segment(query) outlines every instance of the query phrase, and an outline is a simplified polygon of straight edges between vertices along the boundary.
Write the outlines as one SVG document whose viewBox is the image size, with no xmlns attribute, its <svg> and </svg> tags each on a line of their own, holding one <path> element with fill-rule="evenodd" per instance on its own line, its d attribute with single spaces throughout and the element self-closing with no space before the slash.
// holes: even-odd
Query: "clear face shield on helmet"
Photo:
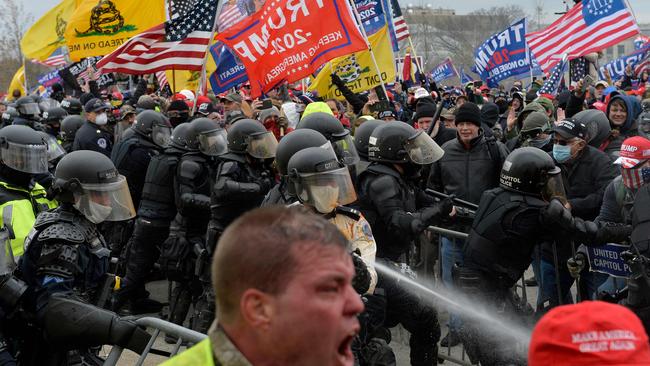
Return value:
<svg viewBox="0 0 650 366">
<path fill-rule="evenodd" d="M 27 103 L 21 105 L 17 107 L 18 112 L 23 115 L 30 115 L 35 117 L 39 115 L 40 115 L 41 111 L 39 105 L 36 103 Z"/>
<path fill-rule="evenodd" d="M 67 153 L 65 150 L 58 142 L 55 137 L 49 134 L 45 134 L 44 138 L 47 145 L 47 160 L 50 162 L 54 161 Z"/>
<path fill-rule="evenodd" d="M 428 134 L 421 130 L 414 138 L 407 140 L 404 147 L 408 154 L 411 161 L 416 164 L 423 165 L 428 165 L 440 159 L 444 155 L 444 151 L 442 149 Z"/>
<path fill-rule="evenodd" d="M 341 162 L 345 165 L 353 165 L 360 161 L 360 158 L 356 149 L 352 136 L 346 130 L 345 135 L 339 137 L 333 136 L 332 146 L 336 155 Z"/>
<path fill-rule="evenodd" d="M 260 159 L 267 159 L 274 158 L 277 148 L 278 142 L 272 132 L 266 132 L 251 136 L 248 142 L 247 151 L 252 157 Z"/>
<path fill-rule="evenodd" d="M 170 144 L 172 130 L 169 126 L 154 125 L 152 128 L 151 135 L 152 141 L 157 145 L 161 147 L 166 147 Z"/>
<path fill-rule="evenodd" d="M 75 202 L 74 207 L 78 210 L 90 221 L 96 224 L 105 221 L 123 221 L 135 217 L 135 211 L 125 176 L 119 175 L 117 182 L 92 184 L 86 183 L 81 183 L 81 188 L 80 192 L 74 192 Z"/>
<path fill-rule="evenodd" d="M 332 212 L 338 206 L 349 204 L 357 200 L 357 196 L 348 170 L 345 166 L 337 169 L 320 173 L 316 173 L 300 174 L 300 186 L 303 188 L 297 192 L 299 197 L 303 202 L 312 206 L 319 212 L 324 214 Z"/>
<path fill-rule="evenodd" d="M 17 144 L 12 142 L 6 141 L 0 147 L 0 157 L 3 163 L 12 169 L 31 174 L 39 174 L 48 172 L 48 153 L 46 144 L 30 145 Z"/>
<path fill-rule="evenodd" d="M 568 201 L 566 196 L 566 192 L 564 188 L 562 176 L 560 173 L 560 169 L 556 167 L 554 171 L 548 173 L 548 178 L 542 190 L 542 197 L 545 201 L 549 202 L 553 199 L 558 199 L 565 205 Z"/>
<path fill-rule="evenodd" d="M 198 135 L 199 146 L 199 150 L 204 154 L 210 156 L 218 156 L 223 154 L 227 152 L 227 133 L 225 129 L 217 129 L 205 132 Z"/>
</svg>

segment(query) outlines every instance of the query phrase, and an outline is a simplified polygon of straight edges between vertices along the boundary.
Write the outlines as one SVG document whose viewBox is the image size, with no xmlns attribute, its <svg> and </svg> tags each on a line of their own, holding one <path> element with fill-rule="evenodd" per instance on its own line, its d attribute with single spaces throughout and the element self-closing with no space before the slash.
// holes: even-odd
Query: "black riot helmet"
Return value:
<svg viewBox="0 0 650 366">
<path fill-rule="evenodd" d="M 43 112 L 43 122 L 49 125 L 54 124 L 60 124 L 64 118 L 68 116 L 68 114 L 63 108 L 59 107 L 53 107 Z"/>
<path fill-rule="evenodd" d="M 56 192 L 56 199 L 62 202 L 69 202 L 90 221 L 96 224 L 105 221 L 122 221 L 135 217 L 135 211 L 125 177 L 119 174 L 110 158 L 98 152 L 87 150 L 78 150 L 65 155 L 59 162 L 56 168 L 52 189 Z"/>
<path fill-rule="evenodd" d="M 586 142 L 593 147 L 599 148 L 604 141 L 610 136 L 611 126 L 607 115 L 602 111 L 595 109 L 589 109 L 576 113 L 573 117 L 576 122 L 583 123 L 587 128 Z"/>
<path fill-rule="evenodd" d="M 170 146 L 184 151 L 198 151 L 198 141 L 193 129 L 190 123 L 186 122 L 178 125 L 173 129 L 172 134 L 170 140 Z"/>
<path fill-rule="evenodd" d="M 267 131 L 263 124 L 258 121 L 250 119 L 244 119 L 238 121 L 231 126 L 228 131 L 228 151 L 241 154 L 246 153 L 257 159 L 266 159 L 275 157 L 276 150 L 278 142 L 272 132 Z"/>
<path fill-rule="evenodd" d="M 201 153 L 210 156 L 218 156 L 228 152 L 228 143 L 226 130 L 220 127 L 214 120 L 207 118 L 198 118 L 190 122 L 198 141 L 198 148 Z"/>
<path fill-rule="evenodd" d="M 61 123 L 60 132 L 61 137 L 64 141 L 68 141 L 70 142 L 74 141 L 76 133 L 79 129 L 83 125 L 84 121 L 83 117 L 76 115 L 71 115 L 66 117 L 65 117 Z"/>
<path fill-rule="evenodd" d="M 2 126 L 8 126 L 12 124 L 14 119 L 18 117 L 19 117 L 19 115 L 15 108 L 11 107 L 10 107 L 4 112 L 3 112 L 1 116 Z"/>
<path fill-rule="evenodd" d="M 335 152 L 341 162 L 346 165 L 353 165 L 359 161 L 359 157 L 349 130 L 345 129 L 339 120 L 332 115 L 324 112 L 314 112 L 302 118 L 296 128 L 301 129 L 305 128 L 315 130 L 319 132 L 331 142 Z"/>
<path fill-rule="evenodd" d="M 504 189 L 529 195 L 537 196 L 549 201 L 553 198 L 558 198 L 565 201 L 566 197 L 562 182 L 561 171 L 559 167 L 555 166 L 553 159 L 545 152 L 539 148 L 531 147 L 522 147 L 509 154 L 504 163 L 500 175 L 500 186 Z"/>
<path fill-rule="evenodd" d="M 81 115 L 82 111 L 83 111 L 83 107 L 79 99 L 73 98 L 69 98 L 71 99 L 65 99 L 61 101 L 60 106 L 65 110 L 66 110 L 69 115 Z"/>
<path fill-rule="evenodd" d="M 369 139 L 375 129 L 386 122 L 379 120 L 369 120 L 363 122 L 360 126 L 355 129 L 354 140 L 354 144 L 356 149 L 360 156 L 366 160 L 368 159 L 368 149 Z"/>
<path fill-rule="evenodd" d="M 309 147 L 296 152 L 291 158 L 287 166 L 289 185 L 293 187 L 296 196 L 301 203 L 313 207 L 319 212 L 325 214 L 332 212 L 336 207 L 354 202 L 357 198 L 348 168 L 339 161 L 330 144 L 318 147 Z"/>
<path fill-rule="evenodd" d="M 15 103 L 15 107 L 18 112 L 22 117 L 29 118 L 35 118 L 39 116 L 41 112 L 40 108 L 37 102 L 30 96 L 25 96 L 18 99 Z"/>
<path fill-rule="evenodd" d="M 419 165 L 425 165 L 430 164 L 438 160 L 443 156 L 444 152 L 426 132 L 416 130 L 411 126 L 404 122 L 396 121 L 395 122 L 385 123 L 380 126 L 376 127 L 369 138 L 368 151 L 368 155 L 369 161 L 385 162 L 392 163 L 413 163 Z"/>
<path fill-rule="evenodd" d="M 160 147 L 166 147 L 169 143 L 172 128 L 169 122 L 161 113 L 151 110 L 145 110 L 137 115 L 134 123 L 132 127 L 133 131 L 139 135 L 144 137 Z"/>
<path fill-rule="evenodd" d="M 275 161 L 278 172 L 282 175 L 287 175 L 287 166 L 290 159 L 296 152 L 309 147 L 316 147 L 325 145 L 328 141 L 322 134 L 314 130 L 308 129 L 297 129 L 286 135 L 280 140 L 277 147 Z"/>
<path fill-rule="evenodd" d="M 18 125 L 11 125 L 0 129 L 0 159 L 2 164 L 14 170 L 25 173 L 32 174 L 40 174 L 48 172 L 48 165 L 47 144 L 41 135 L 30 127 Z"/>
</svg>

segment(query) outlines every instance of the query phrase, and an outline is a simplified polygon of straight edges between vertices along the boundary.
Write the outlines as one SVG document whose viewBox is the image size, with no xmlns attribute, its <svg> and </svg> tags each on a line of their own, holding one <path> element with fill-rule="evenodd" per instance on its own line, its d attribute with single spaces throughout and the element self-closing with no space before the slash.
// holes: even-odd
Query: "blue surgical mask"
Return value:
<svg viewBox="0 0 650 366">
<path fill-rule="evenodd" d="M 555 160 L 559 163 L 563 163 L 567 161 L 571 158 L 571 147 L 572 146 L 568 145 L 563 146 L 558 144 L 554 144 L 553 149 L 553 156 Z"/>
</svg>

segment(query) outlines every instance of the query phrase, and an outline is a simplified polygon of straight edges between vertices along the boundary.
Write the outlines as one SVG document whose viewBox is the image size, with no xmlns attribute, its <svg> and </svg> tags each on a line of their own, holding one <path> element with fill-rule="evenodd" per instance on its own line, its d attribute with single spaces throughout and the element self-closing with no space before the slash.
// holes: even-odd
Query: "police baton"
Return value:
<svg viewBox="0 0 650 366">
<path fill-rule="evenodd" d="M 436 104 L 436 111 L 433 117 L 433 118 L 432 122 L 427 130 L 427 133 L 430 137 L 436 122 L 440 117 L 442 109 L 442 101 L 441 101 Z"/>
<path fill-rule="evenodd" d="M 477 210 L 479 206 L 478 205 L 468 201 L 463 200 L 435 190 L 431 189 L 426 189 L 426 193 L 428 193 L 438 198 L 443 199 L 451 199 L 453 203 L 454 203 L 460 206 L 463 206 L 469 209 L 476 210 Z"/>
</svg>

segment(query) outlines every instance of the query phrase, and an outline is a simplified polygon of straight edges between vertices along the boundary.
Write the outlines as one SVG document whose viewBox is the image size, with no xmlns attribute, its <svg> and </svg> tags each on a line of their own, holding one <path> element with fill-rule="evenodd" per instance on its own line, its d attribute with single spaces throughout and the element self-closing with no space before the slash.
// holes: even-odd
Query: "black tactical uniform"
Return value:
<svg viewBox="0 0 650 366">
<path fill-rule="evenodd" d="M 355 169 L 357 176 L 367 169 L 370 163 L 368 159 L 368 153 L 369 139 L 372 133 L 376 128 L 385 123 L 384 121 L 378 120 L 370 120 L 364 122 L 358 127 L 356 128 L 354 136 L 354 144 L 357 151 L 360 157 L 360 161 L 356 165 Z"/>
<path fill-rule="evenodd" d="M 43 121 L 45 124 L 44 128 L 47 133 L 57 138 L 59 137 L 61 122 L 69 115 L 63 108 L 59 107 L 53 107 L 43 112 Z"/>
<path fill-rule="evenodd" d="M 261 205 L 263 207 L 276 204 L 283 205 L 288 205 L 297 201 L 293 187 L 287 183 L 287 165 L 291 157 L 297 152 L 305 148 L 321 146 L 327 144 L 328 140 L 320 133 L 314 130 L 304 128 L 296 130 L 286 135 L 278 143 L 275 160 L 275 166 L 280 176 L 280 182 L 271 189 L 265 197 Z"/>
<path fill-rule="evenodd" d="M 70 115 L 81 115 L 82 111 L 83 111 L 83 107 L 79 99 L 73 98 L 69 98 L 71 99 L 65 99 L 61 101 L 60 106 Z"/>
<path fill-rule="evenodd" d="M 109 252 L 101 235 L 96 228 L 96 224 L 105 221 L 116 221 L 130 219 L 135 215 L 125 178 L 118 173 L 110 159 L 98 153 L 89 151 L 81 151 L 68 154 L 60 161 L 55 174 L 55 182 L 52 189 L 62 206 L 39 215 L 32 231 L 26 240 L 26 250 L 21 262 L 21 274 L 26 283 L 36 289 L 38 303 L 40 307 L 48 295 L 61 292 L 74 294 L 84 300 L 93 303 L 104 302 L 100 297 L 100 286 L 104 285 L 109 256 Z"/>
<path fill-rule="evenodd" d="M 190 146 L 196 137 L 189 123 L 184 123 L 176 127 L 172 134 L 169 147 L 160 154 L 152 157 L 147 168 L 139 206 L 132 236 L 129 246 L 126 264 L 126 274 L 122 281 L 122 287 L 115 295 L 113 299 L 113 310 L 119 310 L 127 299 L 138 300 L 144 292 L 144 286 L 146 278 L 152 269 L 159 256 L 158 247 L 169 237 L 169 227 L 177 212 L 175 203 L 174 182 L 178 162 L 183 154 L 190 151 Z M 140 302 L 134 301 L 130 304 L 132 312 L 139 312 Z"/>
<path fill-rule="evenodd" d="M 515 317 L 524 313 L 509 290 L 518 281 L 530 264 L 534 247 L 544 241 L 559 238 L 573 237 L 578 241 L 586 243 L 604 242 L 602 234 L 594 223 L 572 217 L 561 201 L 565 200 L 560 171 L 548 154 L 538 148 L 524 147 L 513 151 L 505 161 L 500 176 L 500 187 L 485 192 L 482 197 L 464 251 L 464 263 L 462 268 L 455 268 L 453 275 L 459 286 L 471 296 L 478 296 L 477 300 L 493 306 L 501 312 Z M 475 362 L 480 361 L 482 365 L 525 364 L 525 360 L 517 359 L 516 341 L 512 339 L 505 340 L 488 330 L 476 328 L 473 320 L 462 321 L 461 337 L 471 359 Z"/>
<path fill-rule="evenodd" d="M 211 305 L 201 294 L 201 284 L 196 280 L 209 281 L 209 266 L 210 258 L 205 243 L 205 235 L 210 217 L 210 200 L 211 188 L 210 169 L 217 157 L 226 151 L 226 132 L 212 120 L 205 118 L 197 118 L 190 125 L 196 138 L 190 146 L 193 150 L 184 154 L 178 162 L 174 183 L 175 200 L 177 213 L 171 224 L 169 237 L 162 246 L 161 261 L 169 279 L 178 283 L 172 295 L 171 321 L 181 325 L 187 313 L 191 300 L 202 302 L 194 306 L 196 315 L 192 320 L 192 328 L 206 333 L 214 315 L 214 300 Z M 206 315 L 205 308 L 212 308 Z"/>
<path fill-rule="evenodd" d="M 402 122 L 391 122 L 377 127 L 371 134 L 368 151 L 369 159 L 372 163 L 358 178 L 359 205 L 363 214 L 370 224 L 378 248 L 377 255 L 378 261 L 394 265 L 406 251 L 411 241 L 433 222 L 448 215 L 452 208 L 451 202 L 435 203 L 434 198 L 425 194 L 415 183 L 422 165 L 432 163 L 442 157 L 442 151 L 428 135 Z M 380 274 L 377 287 L 384 289 L 387 301 L 385 327 L 393 327 L 400 323 L 410 332 L 411 365 L 431 365 L 437 362 L 437 345 L 440 335 L 440 329 L 435 309 L 407 291 L 393 279 Z"/>
</svg>

